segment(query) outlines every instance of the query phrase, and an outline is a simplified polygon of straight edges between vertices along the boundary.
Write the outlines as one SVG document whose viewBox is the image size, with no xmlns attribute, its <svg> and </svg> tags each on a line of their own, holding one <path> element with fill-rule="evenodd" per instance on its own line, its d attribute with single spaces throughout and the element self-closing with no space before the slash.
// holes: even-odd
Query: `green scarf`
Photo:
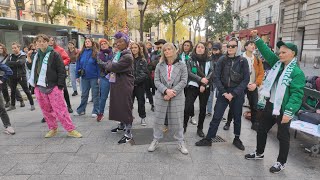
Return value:
<svg viewBox="0 0 320 180">
<path fill-rule="evenodd" d="M 50 46 L 48 46 L 45 52 L 42 52 L 41 49 L 38 49 L 38 59 L 36 63 L 36 69 L 35 82 L 39 81 L 38 80 L 39 75 L 41 70 L 43 60 L 47 52 L 53 51 L 53 48 Z"/>
</svg>

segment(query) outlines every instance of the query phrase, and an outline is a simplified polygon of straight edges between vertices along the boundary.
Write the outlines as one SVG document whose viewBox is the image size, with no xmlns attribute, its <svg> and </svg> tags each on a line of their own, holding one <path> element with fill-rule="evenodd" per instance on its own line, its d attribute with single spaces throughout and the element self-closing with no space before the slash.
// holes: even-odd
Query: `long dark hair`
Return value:
<svg viewBox="0 0 320 180">
<path fill-rule="evenodd" d="M 92 57 L 93 59 L 97 59 L 97 55 L 99 51 L 98 50 L 96 44 L 92 38 L 87 38 L 86 37 L 82 48 L 78 56 L 78 60 L 79 58 L 87 47 L 85 45 L 85 41 L 88 39 L 90 40 L 92 44 L 92 49 L 91 47 L 92 51 Z"/>
<path fill-rule="evenodd" d="M 144 54 L 142 50 L 141 49 L 141 45 L 140 47 L 139 43 L 136 42 L 132 42 L 131 44 L 131 48 L 133 44 L 134 45 L 138 46 L 139 50 L 138 53 L 138 57 L 141 58 L 143 59 L 141 60 L 145 60 Z"/>
<path fill-rule="evenodd" d="M 0 43 L 0 45 L 3 49 L 3 53 L 2 56 L 6 57 L 8 54 L 7 47 L 6 49 L 5 45 Z"/>
<path fill-rule="evenodd" d="M 194 56 L 199 58 L 207 60 L 208 58 L 208 48 L 207 48 L 205 43 L 204 42 L 200 42 L 198 43 L 197 43 L 193 50 L 192 54 L 193 58 Z M 205 47 L 205 51 L 203 55 L 200 55 L 196 53 L 196 50 L 199 44 L 201 44 Z"/>
<path fill-rule="evenodd" d="M 193 45 L 192 41 L 188 40 L 187 40 L 185 41 L 184 41 L 181 48 L 179 53 L 183 53 L 184 51 L 184 45 L 185 43 L 189 43 L 190 45 L 190 51 L 188 53 L 192 52 L 193 50 Z"/>
<path fill-rule="evenodd" d="M 147 59 L 148 57 L 145 56 L 148 55 L 148 51 L 146 47 L 145 43 L 141 42 L 137 43 L 139 44 L 143 51 L 144 52 L 142 52 L 145 58 Z"/>
</svg>

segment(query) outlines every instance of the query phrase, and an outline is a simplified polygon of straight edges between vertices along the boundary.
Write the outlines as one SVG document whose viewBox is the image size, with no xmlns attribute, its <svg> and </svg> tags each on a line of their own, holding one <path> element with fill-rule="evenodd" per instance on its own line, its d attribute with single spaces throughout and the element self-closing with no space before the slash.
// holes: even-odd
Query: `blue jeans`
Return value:
<svg viewBox="0 0 320 180">
<path fill-rule="evenodd" d="M 219 125 L 224 114 L 225 110 L 230 103 L 230 109 L 232 109 L 234 120 L 234 132 L 235 136 L 240 136 L 241 128 L 241 124 L 242 108 L 244 101 L 244 93 L 233 98 L 231 102 L 230 102 L 220 93 L 219 92 L 215 106 L 214 113 L 212 120 L 210 123 L 209 129 L 206 138 L 209 139 L 215 138 Z"/>
<path fill-rule="evenodd" d="M 71 81 L 72 85 L 73 91 L 77 91 L 76 76 L 76 64 L 69 64 L 69 69 Z"/>
<path fill-rule="evenodd" d="M 81 97 L 81 102 L 78 108 L 77 107 L 77 111 L 79 114 L 86 111 L 86 108 L 88 101 L 90 89 L 92 89 L 92 93 L 94 106 L 93 107 L 92 114 L 98 114 L 99 112 L 99 91 L 98 78 L 88 79 L 81 78 L 81 86 L 82 90 Z"/>
<path fill-rule="evenodd" d="M 107 99 L 109 94 L 110 88 L 110 84 L 108 79 L 104 77 L 101 77 L 100 80 L 100 101 L 99 105 L 100 113 L 103 114 L 104 114 L 105 107 Z"/>
</svg>

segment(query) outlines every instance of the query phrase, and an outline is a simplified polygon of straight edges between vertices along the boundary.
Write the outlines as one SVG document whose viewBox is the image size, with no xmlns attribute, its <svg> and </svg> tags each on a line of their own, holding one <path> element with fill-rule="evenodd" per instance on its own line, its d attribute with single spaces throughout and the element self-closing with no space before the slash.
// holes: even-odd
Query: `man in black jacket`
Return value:
<svg viewBox="0 0 320 180">
<path fill-rule="evenodd" d="M 7 111 L 8 111 L 16 109 L 15 104 L 16 98 L 15 100 L 16 94 L 16 90 L 18 82 L 19 83 L 26 94 L 30 103 L 31 107 L 31 111 L 35 110 L 34 103 L 31 93 L 28 87 L 26 76 L 26 70 L 25 66 L 26 60 L 26 56 L 20 52 L 20 44 L 19 44 L 15 42 L 13 44 L 12 42 L 12 47 L 13 55 L 12 53 L 6 63 L 12 70 L 14 75 L 10 77 L 11 98 L 11 105 L 8 109 Z"/>
<path fill-rule="evenodd" d="M 246 59 L 241 57 L 240 54 L 241 45 L 236 38 L 232 38 L 228 43 L 227 48 L 228 48 L 227 55 L 222 57 L 218 60 L 215 72 L 215 83 L 219 91 L 214 111 L 214 114 L 206 137 L 196 143 L 196 146 L 212 146 L 212 138 L 215 138 L 220 122 L 227 107 L 229 105 L 232 110 L 234 119 L 234 131 L 235 137 L 233 141 L 234 145 L 241 150 L 245 149 L 240 139 L 239 140 L 241 129 L 241 124 L 242 106 L 244 102 L 244 92 L 250 79 L 248 63 Z"/>
</svg>

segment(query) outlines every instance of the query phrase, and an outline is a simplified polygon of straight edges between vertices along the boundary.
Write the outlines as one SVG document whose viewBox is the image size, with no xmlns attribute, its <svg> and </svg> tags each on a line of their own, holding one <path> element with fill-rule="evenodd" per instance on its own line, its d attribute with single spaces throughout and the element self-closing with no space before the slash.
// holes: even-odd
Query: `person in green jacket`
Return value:
<svg viewBox="0 0 320 180">
<path fill-rule="evenodd" d="M 297 59 L 296 57 L 298 53 L 297 46 L 292 43 L 280 41 L 276 44 L 279 49 L 279 57 L 274 53 L 268 47 L 258 36 L 258 31 L 254 29 L 251 33 L 259 50 L 264 58 L 272 68 L 263 83 L 263 88 L 260 95 L 264 96 L 266 100 L 266 104 L 263 111 L 263 115 L 258 128 L 257 137 L 257 147 L 255 152 L 245 155 L 245 159 L 252 159 L 256 160 L 265 158 L 263 154 L 266 146 L 267 134 L 274 124 L 278 125 L 277 137 L 279 141 L 280 148 L 277 162 L 270 168 L 270 172 L 277 173 L 283 170 L 287 161 L 290 143 L 290 135 L 289 131 L 291 119 L 297 113 L 301 106 L 304 93 L 305 80 L 305 76 L 303 72 L 297 64 Z"/>
</svg>

